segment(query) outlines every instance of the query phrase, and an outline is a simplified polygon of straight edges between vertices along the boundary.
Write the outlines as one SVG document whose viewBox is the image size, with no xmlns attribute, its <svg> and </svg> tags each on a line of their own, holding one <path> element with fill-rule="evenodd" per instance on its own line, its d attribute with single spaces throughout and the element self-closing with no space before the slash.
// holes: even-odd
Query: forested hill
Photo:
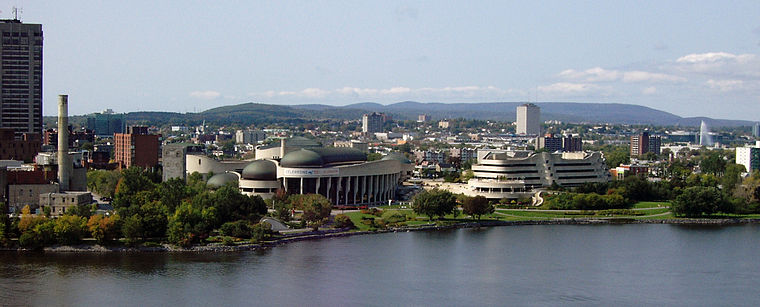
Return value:
<svg viewBox="0 0 760 307">
<path fill-rule="evenodd" d="M 382 112 L 392 115 L 394 119 L 416 120 L 419 114 L 429 114 L 433 120 L 457 118 L 504 121 L 514 121 L 516 117 L 516 107 L 523 102 L 459 103 L 423 103 L 406 101 L 387 105 L 368 102 L 342 106 L 334 106 L 318 104 L 292 105 L 293 106 L 249 103 L 214 108 L 198 113 L 152 112 L 147 111 L 127 113 L 128 123 L 142 123 L 156 125 L 194 125 L 204 121 L 221 125 L 238 124 L 242 125 L 278 123 L 286 124 L 317 120 L 356 120 L 361 119 L 362 114 L 370 112 Z M 749 121 L 714 119 L 705 117 L 685 118 L 666 112 L 638 105 L 610 103 L 587 103 L 542 102 L 536 103 L 541 109 L 541 120 L 556 120 L 573 123 L 604 123 L 699 126 L 702 119 L 712 127 L 729 126 L 749 126 L 753 124 Z M 86 116 L 72 116 L 71 123 L 83 124 Z M 45 117 L 45 123 L 55 122 L 55 117 Z"/>
</svg>

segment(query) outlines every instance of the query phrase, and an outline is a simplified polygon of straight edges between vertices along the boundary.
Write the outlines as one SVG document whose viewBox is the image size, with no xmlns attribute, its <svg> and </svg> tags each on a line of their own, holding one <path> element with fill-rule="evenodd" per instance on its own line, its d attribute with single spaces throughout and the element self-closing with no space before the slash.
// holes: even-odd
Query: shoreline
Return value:
<svg viewBox="0 0 760 307">
<path fill-rule="evenodd" d="M 665 219 L 640 219 L 618 218 L 597 219 L 593 218 L 564 218 L 562 219 L 511 221 L 488 220 L 465 222 L 439 226 L 435 225 L 412 227 L 408 226 L 374 231 L 351 231 L 329 230 L 310 232 L 304 235 L 291 236 L 274 241 L 259 243 L 248 243 L 229 246 L 220 244 L 200 245 L 185 248 L 167 244 L 152 247 L 104 246 L 96 244 L 92 245 L 84 244 L 69 246 L 56 245 L 37 250 L 22 248 L 0 248 L 0 252 L 34 253 L 39 252 L 47 254 L 70 253 L 185 253 L 232 252 L 251 251 L 267 249 L 286 244 L 301 241 L 385 233 L 400 232 L 446 230 L 469 228 L 513 226 L 542 225 L 611 225 L 636 224 L 704 225 L 721 226 L 748 224 L 760 224 L 760 219 L 707 219 L 701 218 Z"/>
</svg>

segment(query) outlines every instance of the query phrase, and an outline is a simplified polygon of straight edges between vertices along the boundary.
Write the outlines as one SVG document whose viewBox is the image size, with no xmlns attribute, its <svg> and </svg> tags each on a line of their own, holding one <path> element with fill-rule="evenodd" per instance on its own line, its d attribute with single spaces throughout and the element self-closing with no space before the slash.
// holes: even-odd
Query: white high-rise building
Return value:
<svg viewBox="0 0 760 307">
<path fill-rule="evenodd" d="M 517 116 L 517 125 L 516 132 L 517 134 L 538 135 L 540 134 L 540 108 L 534 104 L 530 103 L 518 106 L 516 112 Z"/>
<path fill-rule="evenodd" d="M 760 170 L 760 141 L 756 141 L 755 146 L 737 147 L 736 150 L 736 157 L 735 159 L 737 164 L 744 165 L 747 172 L 751 172 L 756 170 Z"/>
</svg>

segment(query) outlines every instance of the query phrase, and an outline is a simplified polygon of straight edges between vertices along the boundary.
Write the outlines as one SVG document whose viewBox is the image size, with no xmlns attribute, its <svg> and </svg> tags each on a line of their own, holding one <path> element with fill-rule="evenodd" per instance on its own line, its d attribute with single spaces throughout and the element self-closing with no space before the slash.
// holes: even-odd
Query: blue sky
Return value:
<svg viewBox="0 0 760 307">
<path fill-rule="evenodd" d="M 556 101 L 633 103 L 683 115 L 760 121 L 760 1 L 436 1 L 426 2 L 390 1 L 32 1 L 12 0 L 0 7 L 2 18 L 9 18 L 12 5 L 23 7 L 22 21 L 44 24 L 44 115 L 55 115 L 56 94 L 69 93 L 71 114 L 84 114 L 111 108 L 119 112 L 145 110 L 192 112 L 224 105 L 252 102 L 283 104 L 319 103 L 337 105 L 371 101 L 385 104 L 408 100 L 427 102 Z"/>
</svg>

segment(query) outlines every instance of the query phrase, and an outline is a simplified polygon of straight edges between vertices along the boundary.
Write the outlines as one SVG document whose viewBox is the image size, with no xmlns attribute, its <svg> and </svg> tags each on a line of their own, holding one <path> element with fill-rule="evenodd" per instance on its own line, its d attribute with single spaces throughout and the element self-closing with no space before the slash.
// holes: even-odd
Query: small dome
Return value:
<svg viewBox="0 0 760 307">
<path fill-rule="evenodd" d="M 293 151 L 286 154 L 280 161 L 280 165 L 284 167 L 323 167 L 324 162 L 320 154 L 310 150 L 304 149 L 300 149 L 302 150 Z"/>
<path fill-rule="evenodd" d="M 392 152 L 382 158 L 381 160 L 397 160 L 404 164 L 409 164 L 413 163 L 402 153 L 398 152 Z"/>
<path fill-rule="evenodd" d="M 222 174 L 217 174 L 208 179 L 207 184 L 209 186 L 213 188 L 218 188 L 223 186 L 229 183 L 236 183 L 236 185 L 238 181 L 238 177 L 236 174 L 230 173 L 220 173 Z"/>
<path fill-rule="evenodd" d="M 269 181 L 276 180 L 277 172 L 277 168 L 274 162 L 267 160 L 256 160 L 249 164 L 243 169 L 242 174 L 242 179 L 253 180 L 265 180 Z"/>
</svg>

